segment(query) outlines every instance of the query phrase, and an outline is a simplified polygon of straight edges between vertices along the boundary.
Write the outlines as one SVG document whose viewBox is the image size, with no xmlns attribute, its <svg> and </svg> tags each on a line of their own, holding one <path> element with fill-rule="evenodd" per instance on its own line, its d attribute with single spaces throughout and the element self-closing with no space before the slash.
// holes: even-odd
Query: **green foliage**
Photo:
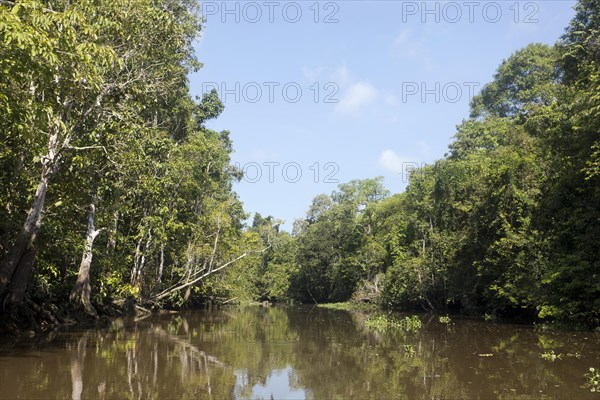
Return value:
<svg viewBox="0 0 600 400">
<path fill-rule="evenodd" d="M 391 307 L 413 307 L 421 305 L 430 308 L 460 307 L 469 310 L 494 314 L 539 316 L 595 326 L 599 323 L 599 269 L 600 250 L 594 238 L 600 234 L 598 177 L 596 173 L 598 116 L 596 59 L 590 56 L 590 35 L 596 37 L 596 3 L 584 1 L 579 4 L 576 20 L 556 47 L 535 44 L 517 52 L 500 66 L 494 80 L 472 102 L 472 118 L 460 124 L 447 158 L 412 173 L 404 201 L 396 205 L 397 214 L 403 218 L 396 225 L 392 260 L 387 269 L 382 304 Z M 568 79 L 570 86 L 566 86 L 560 79 Z"/>
<path fill-rule="evenodd" d="M 585 386 L 590 389 L 591 392 L 600 392 L 600 371 L 590 366 L 589 371 L 589 372 L 584 375 L 586 379 L 586 383 Z"/>
<path fill-rule="evenodd" d="M 295 262 L 296 250 L 296 243 L 288 232 L 279 232 L 279 227 L 282 222 L 270 216 L 264 218 L 257 212 L 253 218 L 253 222 L 250 232 L 258 237 L 258 241 L 265 250 L 260 258 L 254 259 L 254 264 L 248 274 L 248 279 L 252 282 L 254 295 L 253 300 L 263 300 L 285 302 L 290 298 L 291 277 L 297 272 L 297 266 Z"/>
<path fill-rule="evenodd" d="M 349 300 L 361 281 L 372 279 L 380 272 L 383 264 L 382 259 L 386 254 L 383 244 L 375 239 L 375 220 L 371 206 L 386 198 L 388 193 L 381 183 L 381 178 L 375 178 L 341 184 L 338 191 L 333 192 L 331 196 L 323 195 L 316 196 L 307 214 L 306 224 L 295 238 L 298 244 L 298 255 L 296 259 L 298 271 L 292 278 L 295 291 L 294 297 L 302 301 L 319 303 L 345 301 Z"/>
<path fill-rule="evenodd" d="M 414 345 L 406 344 L 403 346 L 404 353 L 406 357 L 411 358 L 415 356 L 416 354 L 416 350 Z"/>
<path fill-rule="evenodd" d="M 559 77 L 559 72 L 556 66 L 558 55 L 557 49 L 543 44 L 531 44 L 516 52 L 499 66 L 492 82 L 486 85 L 478 95 L 473 98 L 471 106 L 471 117 L 495 116 L 502 117 L 515 117 L 521 114 L 526 114 L 536 107 L 546 105 L 554 101 L 557 88 L 556 83 Z"/>
<path fill-rule="evenodd" d="M 207 93 L 196 104 L 189 94 L 188 74 L 200 67 L 192 48 L 201 28 L 198 4 L 192 1 L 138 1 L 126 3 L 109 1 L 54 1 L 50 10 L 47 2 L 30 0 L 0 5 L 0 109 L 3 115 L 0 125 L 3 136 L 0 146 L 0 180 L 3 190 L 0 196 L 0 258 L 15 242 L 32 201 L 41 171 L 48 184 L 40 231 L 34 243 L 38 249 L 34 296 L 64 298 L 74 283 L 82 252 L 87 220 L 85 210 L 90 203 L 96 204 L 95 226 L 103 229 L 95 241 L 91 273 L 92 299 L 96 304 L 130 296 L 145 299 L 210 272 L 252 248 L 241 244 L 244 211 L 231 185 L 241 174 L 229 163 L 232 145 L 227 132 L 215 132 L 205 127 L 204 122 L 218 116 L 224 108 L 215 92 Z M 180 304 L 206 300 L 213 282 L 202 282 L 206 286 L 177 291 L 165 300 Z"/>
<path fill-rule="evenodd" d="M 541 358 L 547 361 L 555 362 L 558 358 L 559 360 L 563 358 L 562 355 L 563 354 L 555 354 L 554 350 L 551 350 L 540 354 Z"/>
<path fill-rule="evenodd" d="M 228 133 L 208 130 L 205 122 L 219 116 L 225 108 L 214 91 L 192 100 L 187 75 L 201 67 L 192 45 L 202 29 L 196 1 L 138 1 L 126 3 L 106 1 L 52 2 L 29 0 L 0 5 L 0 133 L 0 258 L 4 259 L 16 243 L 34 200 L 44 198 L 38 230 L 30 235 L 38 253 L 31 294 L 40 298 L 64 298 L 75 281 L 84 246 L 88 204 L 95 204 L 95 225 L 103 229 L 94 244 L 91 280 L 94 303 L 104 303 L 121 297 L 156 298 L 181 306 L 203 302 L 264 301 L 341 302 L 351 300 L 393 308 L 439 310 L 459 309 L 486 315 L 535 317 L 592 327 L 600 325 L 600 126 L 599 3 L 594 0 L 579 0 L 576 16 L 557 45 L 530 44 L 501 63 L 493 79 L 471 102 L 471 117 L 459 125 L 446 157 L 412 172 L 405 192 L 390 196 L 379 177 L 342 183 L 334 193 L 315 196 L 304 219 L 295 222 L 292 234 L 280 231 L 281 220 L 256 214 L 251 227 L 244 228 L 245 212 L 231 185 L 242 176 L 229 162 L 233 147 Z M 409 322 L 381 319 L 368 322 L 373 326 L 412 326 Z M 49 183 L 42 197 L 36 190 L 40 183 Z"/>
<path fill-rule="evenodd" d="M 419 317 L 415 315 L 408 317 L 409 316 L 399 319 L 384 315 L 370 316 L 365 322 L 366 326 L 371 329 L 382 332 L 390 330 L 399 330 L 407 332 L 412 332 L 420 330 L 422 326 L 422 323 Z"/>
<path fill-rule="evenodd" d="M 337 310 L 344 310 L 348 311 L 357 310 L 372 310 L 376 307 L 372 304 L 365 303 L 343 302 L 338 303 L 326 303 L 318 304 L 317 307 L 322 308 Z"/>
<path fill-rule="evenodd" d="M 313 201 L 305 220 L 295 223 L 294 236 L 297 243 L 297 275 L 291 278 L 295 297 L 306 302 L 326 302 L 352 299 L 375 302 L 387 308 L 444 310 L 459 309 L 488 315 L 537 317 L 591 326 L 600 325 L 600 247 L 596 238 L 600 237 L 600 188 L 598 130 L 600 126 L 600 67 L 598 63 L 598 2 L 583 0 L 577 5 L 577 14 L 563 38 L 554 46 L 532 44 L 514 53 L 500 65 L 493 80 L 472 100 L 471 118 L 461 123 L 444 159 L 413 171 L 405 193 L 389 197 L 377 180 L 353 181 L 342 185 L 331 196 L 319 195 Z"/>
<path fill-rule="evenodd" d="M 347 302 L 341 302 L 337 303 L 328 303 L 318 304 L 318 307 L 337 310 L 350 310 L 354 309 L 355 305 L 353 303 Z"/>
</svg>

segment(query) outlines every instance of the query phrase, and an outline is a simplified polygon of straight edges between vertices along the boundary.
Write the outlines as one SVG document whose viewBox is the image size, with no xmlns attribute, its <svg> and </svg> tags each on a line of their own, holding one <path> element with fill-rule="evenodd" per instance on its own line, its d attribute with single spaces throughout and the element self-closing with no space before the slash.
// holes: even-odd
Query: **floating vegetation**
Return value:
<svg viewBox="0 0 600 400">
<path fill-rule="evenodd" d="M 373 304 L 367 303 L 340 302 L 336 303 L 324 303 L 316 305 L 320 308 L 332 309 L 337 310 L 370 310 L 376 308 Z"/>
<path fill-rule="evenodd" d="M 316 305 L 320 308 L 323 308 L 339 310 L 350 310 L 354 308 L 354 304 L 347 302 L 340 302 L 336 303 L 325 303 Z"/>
<path fill-rule="evenodd" d="M 414 345 L 409 344 L 405 344 L 404 346 L 403 344 L 404 355 L 410 358 L 414 357 L 416 352 L 415 347 Z"/>
<path fill-rule="evenodd" d="M 440 316 L 439 318 L 439 322 L 445 324 L 447 324 L 451 322 L 451 318 L 448 316 Z"/>
<path fill-rule="evenodd" d="M 541 358 L 545 360 L 554 362 L 554 361 L 558 359 L 562 359 L 562 355 L 561 353 L 557 354 L 555 354 L 554 350 L 551 350 L 540 354 Z"/>
<path fill-rule="evenodd" d="M 396 329 L 406 331 L 417 331 L 422 327 L 422 323 L 418 316 L 414 315 L 415 316 L 406 317 L 399 319 L 383 315 L 379 315 L 377 316 L 373 316 L 368 318 L 365 323 L 367 327 L 377 331 L 384 331 Z"/>
<path fill-rule="evenodd" d="M 589 388 L 591 392 L 600 392 L 600 371 L 592 367 L 589 367 L 589 372 L 584 375 L 586 377 L 587 381 L 585 385 L 585 387 Z"/>
</svg>

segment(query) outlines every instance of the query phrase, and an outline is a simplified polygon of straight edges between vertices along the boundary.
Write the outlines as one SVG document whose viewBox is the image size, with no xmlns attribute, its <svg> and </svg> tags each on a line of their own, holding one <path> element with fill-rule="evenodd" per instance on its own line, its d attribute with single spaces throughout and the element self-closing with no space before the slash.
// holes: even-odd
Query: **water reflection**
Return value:
<svg viewBox="0 0 600 400">
<path fill-rule="evenodd" d="M 270 372 L 264 382 L 251 382 L 248 370 L 239 370 L 234 372 L 237 378 L 234 393 L 234 397 L 240 399 L 306 399 L 306 392 L 299 384 L 296 372 L 289 366 L 283 369 L 276 369 Z"/>
<path fill-rule="evenodd" d="M 70 360 L 70 364 L 72 388 L 72 400 L 80 400 L 83 388 L 83 366 L 86 352 L 87 336 L 85 333 L 77 342 L 75 346 L 69 346 Z"/>
<path fill-rule="evenodd" d="M 423 327 L 417 332 L 375 332 L 365 327 L 366 313 L 319 309 L 313 307 L 251 307 L 243 309 L 210 310 L 151 318 L 131 324 L 116 324 L 112 330 L 64 333 L 41 342 L 24 342 L 0 347 L 0 398 L 143 399 L 186 398 L 286 399 L 477 398 L 599 398 L 586 388 L 584 375 L 591 366 L 600 366 L 600 341 L 598 333 L 556 332 L 538 332 L 527 326 L 496 324 L 454 319 L 450 324 L 443 324 L 432 316 L 422 316 Z M 553 362 L 540 356 L 551 351 L 562 356 Z"/>
</svg>

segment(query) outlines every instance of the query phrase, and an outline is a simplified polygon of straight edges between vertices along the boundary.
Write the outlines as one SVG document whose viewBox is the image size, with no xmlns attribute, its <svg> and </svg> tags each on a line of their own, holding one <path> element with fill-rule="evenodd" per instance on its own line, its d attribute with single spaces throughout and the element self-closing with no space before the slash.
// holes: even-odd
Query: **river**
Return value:
<svg viewBox="0 0 600 400">
<path fill-rule="evenodd" d="M 600 334 L 592 332 L 544 331 L 525 325 L 489 322 L 453 317 L 449 323 L 440 322 L 439 316 L 421 314 L 422 328 L 409 331 L 394 329 L 380 333 L 365 325 L 369 312 L 334 310 L 310 306 L 254 307 L 211 309 L 150 317 L 139 321 L 116 320 L 109 329 L 65 332 L 19 341 L 4 339 L 0 340 L 0 398 L 5 399 L 284 399 L 553 399 L 600 399 L 598 392 L 592 392 L 586 375 L 591 367 L 600 367 Z"/>
</svg>

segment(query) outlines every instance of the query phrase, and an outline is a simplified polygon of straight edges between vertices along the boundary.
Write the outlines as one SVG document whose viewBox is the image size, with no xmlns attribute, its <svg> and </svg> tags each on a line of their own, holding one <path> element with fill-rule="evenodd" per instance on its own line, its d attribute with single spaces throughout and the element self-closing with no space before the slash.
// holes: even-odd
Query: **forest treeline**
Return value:
<svg viewBox="0 0 600 400">
<path fill-rule="evenodd" d="M 314 199 L 304 219 L 295 222 L 292 234 L 279 230 L 280 220 L 255 214 L 251 227 L 244 224 L 248 216 L 231 185 L 242 175 L 229 161 L 233 146 L 228 133 L 207 129 L 205 122 L 218 116 L 224 108 L 215 91 L 196 99 L 190 94 L 188 76 L 202 67 L 192 47 L 203 27 L 196 0 L 79 1 L 0 0 L 0 225 L 0 314 L 20 318 L 33 310 L 42 315 L 51 314 L 55 304 L 83 310 L 90 315 L 130 298 L 145 306 L 191 306 L 205 302 L 231 303 L 246 300 L 325 302 L 350 300 L 374 302 L 385 308 L 410 308 L 538 317 L 590 326 L 600 325 L 600 40 L 599 1 L 580 0 L 576 16 L 555 46 L 532 44 L 512 55 L 500 65 L 495 76 L 472 101 L 470 117 L 461 123 L 444 159 L 412 171 L 406 192 L 390 195 L 379 178 L 352 181 Z"/>
<path fill-rule="evenodd" d="M 0 87 L 1 131 L 0 160 L 0 297 L 3 313 L 16 313 L 33 305 L 46 305 L 67 302 L 94 315 L 97 308 L 127 298 L 183 304 L 190 296 L 194 285 L 228 262 L 256 249 L 251 246 L 245 250 L 242 228 L 246 215 L 231 183 L 242 175 L 229 163 L 232 146 L 228 131 L 216 132 L 206 128 L 204 122 L 219 115 L 224 108 L 215 91 L 195 100 L 189 93 L 188 75 L 201 67 L 193 47 L 203 25 L 196 0 L 139 0 L 128 2 L 102 0 L 70 2 L 29 0 L 0 2 Z"/>
<path fill-rule="evenodd" d="M 600 319 L 600 1 L 584 0 L 578 3 L 575 18 L 555 46 L 532 44 L 514 53 L 499 66 L 493 80 L 472 100 L 470 117 L 460 124 L 444 158 L 411 172 L 406 192 L 389 196 L 380 179 L 357 180 L 342 185 L 332 194 L 315 196 L 305 219 L 295 223 L 292 237 L 279 235 L 281 250 L 275 245 L 265 256 L 261 295 L 280 300 L 281 293 L 306 302 L 370 301 L 389 308 L 407 309 L 450 310 L 494 315 L 552 319 L 580 325 L 599 326 Z M 255 228 L 270 225 L 259 215 L 254 222 Z"/>
</svg>

